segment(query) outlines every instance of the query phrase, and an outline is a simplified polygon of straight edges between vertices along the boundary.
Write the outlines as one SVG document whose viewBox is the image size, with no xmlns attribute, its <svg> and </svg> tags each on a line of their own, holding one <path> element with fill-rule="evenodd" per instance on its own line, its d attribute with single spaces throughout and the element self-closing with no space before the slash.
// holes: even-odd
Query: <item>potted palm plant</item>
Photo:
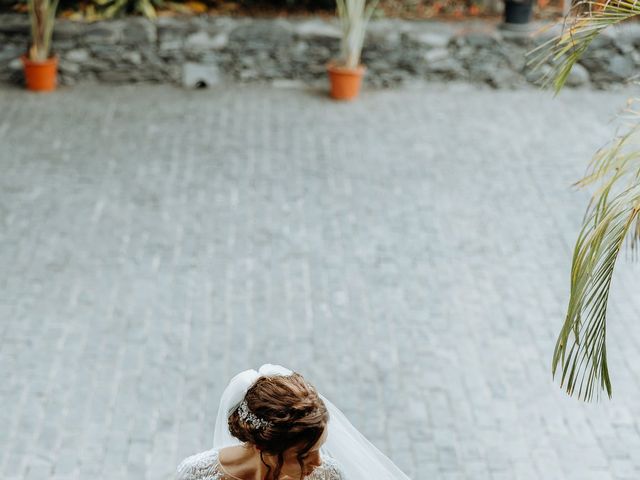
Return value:
<svg viewBox="0 0 640 480">
<path fill-rule="evenodd" d="M 360 59 L 367 26 L 378 0 L 337 0 L 337 13 L 340 20 L 342 35 L 340 57 L 336 60 L 330 62 L 327 66 L 331 87 L 331 96 L 336 99 L 343 100 L 349 100 L 355 98 L 359 93 L 363 76 L 366 70 L 365 66 L 360 63 Z"/>
<path fill-rule="evenodd" d="M 51 91 L 56 88 L 57 78 L 57 68 L 58 60 L 56 56 L 51 56 L 51 41 L 57 7 L 59 0 L 29 0 L 28 4 L 31 32 L 31 43 L 27 53 L 21 57 L 24 67 L 26 85 L 28 89 L 36 91 Z"/>
<path fill-rule="evenodd" d="M 617 137 L 608 145 L 596 152 L 586 176 L 575 184 L 581 187 L 597 186 L 585 213 L 574 249 L 571 273 L 571 283 L 567 312 L 555 346 L 552 362 L 552 374 L 561 374 L 561 384 L 569 395 L 576 394 L 586 402 L 604 391 L 611 397 L 612 389 L 608 368 L 606 345 L 607 310 L 611 283 L 617 260 L 623 246 L 627 242 L 635 254 L 640 238 L 640 112 L 634 108 L 628 108 L 628 117 L 633 123 L 629 130 Z M 552 85 L 557 93 L 562 89 L 572 68 L 596 37 L 609 27 L 640 15 L 640 3 L 623 0 L 582 0 L 571 12 L 561 33 L 531 52 L 531 63 L 535 67 L 551 64 L 542 85 Z"/>
</svg>

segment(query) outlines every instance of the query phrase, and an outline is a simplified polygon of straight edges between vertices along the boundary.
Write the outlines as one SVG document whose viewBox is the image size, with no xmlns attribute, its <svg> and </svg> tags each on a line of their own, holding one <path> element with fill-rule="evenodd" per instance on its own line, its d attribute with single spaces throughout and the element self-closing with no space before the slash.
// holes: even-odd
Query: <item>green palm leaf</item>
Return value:
<svg viewBox="0 0 640 480">
<path fill-rule="evenodd" d="M 608 0 L 604 2 L 597 0 L 584 0 L 576 3 L 571 14 L 565 20 L 561 34 L 545 42 L 530 52 L 528 65 L 535 70 L 544 64 L 550 64 L 551 68 L 542 78 L 543 87 L 553 86 L 556 93 L 563 87 L 573 66 L 581 57 L 595 38 L 606 28 L 632 18 L 640 14 L 640 3 L 635 0 Z"/>
<path fill-rule="evenodd" d="M 636 253 L 640 234 L 640 126 L 638 122 L 640 112 L 628 109 L 633 125 L 626 134 L 616 137 L 609 146 L 598 151 L 590 164 L 587 175 L 575 185 L 581 187 L 598 184 L 587 208 L 575 246 L 572 261 L 570 298 L 564 323 L 557 340 L 552 361 L 553 377 L 559 374 L 561 384 L 570 396 L 576 394 L 586 402 L 606 391 L 611 398 L 612 390 L 607 361 L 606 340 L 606 319 L 610 288 L 616 263 L 625 240 L 629 240 L 632 253 Z M 556 94 L 562 89 L 572 68 L 588 48 L 592 41 L 607 28 L 640 14 L 640 2 L 624 0 L 602 1 L 585 0 L 577 3 L 565 21 L 561 34 L 547 41 L 529 53 L 528 65 L 535 69 L 548 64 L 550 69 L 543 77 L 543 87 L 553 86 Z"/>
<path fill-rule="evenodd" d="M 632 249 L 638 240 L 638 220 L 640 209 L 640 184 L 638 180 L 640 173 L 640 127 L 636 126 L 626 134 L 615 139 L 611 146 L 598 152 L 591 164 L 589 173 L 576 185 L 584 186 L 597 182 L 603 183 L 593 196 L 583 220 L 583 226 L 575 245 L 572 265 L 570 298 L 565 321 L 557 341 L 552 360 L 552 370 L 554 377 L 561 365 L 561 384 L 571 396 L 576 392 L 578 397 L 588 401 L 605 389 L 610 398 L 612 391 L 606 357 L 606 318 L 610 287 L 616 262 L 624 241 L 630 236 Z M 614 191 L 624 179 L 629 181 L 619 192 Z"/>
</svg>

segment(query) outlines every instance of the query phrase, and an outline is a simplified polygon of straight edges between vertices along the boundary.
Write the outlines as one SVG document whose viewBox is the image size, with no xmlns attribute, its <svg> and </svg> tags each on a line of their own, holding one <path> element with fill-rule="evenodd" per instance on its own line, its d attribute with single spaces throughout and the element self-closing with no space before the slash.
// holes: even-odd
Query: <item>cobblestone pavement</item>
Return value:
<svg viewBox="0 0 640 480">
<path fill-rule="evenodd" d="M 282 363 L 303 373 L 344 410 L 356 425 L 414 479 L 557 479 L 596 480 L 640 478 L 640 330 L 638 326 L 640 267 L 623 261 L 615 277 L 608 339 L 615 399 L 588 406 L 566 396 L 550 379 L 550 358 L 567 300 L 571 249 L 588 196 L 570 186 L 582 174 L 593 151 L 615 133 L 612 115 L 624 104 L 625 92 L 568 91 L 556 98 L 537 91 L 499 92 L 452 85 L 367 93 L 354 105 L 335 104 L 317 92 L 257 86 L 194 91 L 152 86 L 115 88 L 83 86 L 40 97 L 13 89 L 0 90 L 0 345 L 0 479 L 171 479 L 177 463 L 186 455 L 210 448 L 218 397 L 231 374 L 265 362 Z"/>
</svg>

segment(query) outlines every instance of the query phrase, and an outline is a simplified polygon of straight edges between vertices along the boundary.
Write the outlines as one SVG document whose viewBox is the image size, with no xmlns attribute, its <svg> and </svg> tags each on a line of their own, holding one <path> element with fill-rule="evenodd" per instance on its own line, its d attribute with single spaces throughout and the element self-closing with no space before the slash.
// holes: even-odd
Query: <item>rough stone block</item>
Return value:
<svg viewBox="0 0 640 480">
<path fill-rule="evenodd" d="M 211 86 L 220 83 L 221 79 L 220 73 L 218 67 L 213 64 L 204 64 L 188 62 L 183 65 L 182 76 L 182 83 L 185 88 L 194 88 Z"/>
<path fill-rule="evenodd" d="M 464 35 L 463 38 L 468 45 L 475 47 L 491 47 L 497 43 L 499 37 L 496 32 L 488 31 L 477 31 Z"/>
<path fill-rule="evenodd" d="M 420 45 L 430 48 L 442 48 L 447 46 L 452 38 L 451 34 L 440 33 L 430 32 L 414 32 L 409 35 L 410 39 L 414 41 Z"/>
<path fill-rule="evenodd" d="M 30 30 L 29 16 L 25 15 L 10 14 L 8 15 L 2 15 L 2 18 L 0 20 L 0 34 L 11 34 L 9 35 L 23 34 L 28 35 Z"/>
<path fill-rule="evenodd" d="M 53 33 L 52 39 L 55 45 L 61 40 L 76 40 L 83 35 L 87 27 L 86 24 L 62 19 L 58 19 L 56 22 Z"/>
<path fill-rule="evenodd" d="M 425 52 L 423 58 L 428 63 L 435 63 L 450 57 L 450 52 L 445 48 L 435 48 L 429 50 Z"/>
<path fill-rule="evenodd" d="M 610 61 L 607 70 L 615 79 L 625 80 L 631 77 L 635 73 L 635 68 L 633 60 L 630 56 L 622 55 L 616 55 L 610 59 Z"/>
<path fill-rule="evenodd" d="M 68 75 L 73 75 L 79 73 L 81 68 L 79 67 L 81 66 L 76 63 L 64 60 L 60 60 L 59 63 L 58 67 L 60 71 L 60 72 L 64 73 Z"/>
<path fill-rule="evenodd" d="M 156 41 L 157 35 L 156 26 L 146 18 L 138 17 L 136 18 L 129 18 L 122 31 L 122 42 L 128 44 L 148 44 Z"/>
<path fill-rule="evenodd" d="M 104 22 L 99 22 L 88 27 L 83 36 L 82 39 L 85 44 L 116 44 L 121 40 L 123 24 L 121 21 L 106 21 Z"/>
<path fill-rule="evenodd" d="M 299 37 L 305 39 L 312 39 L 320 37 L 324 38 L 341 39 L 341 33 L 337 23 L 330 23 L 317 19 L 307 20 L 302 22 L 295 27 L 295 34 Z"/>
<path fill-rule="evenodd" d="M 159 51 L 162 53 L 179 51 L 183 46 L 184 43 L 182 39 L 174 39 L 162 40 L 159 45 Z"/>
<path fill-rule="evenodd" d="M 135 65 L 140 65 L 142 62 L 142 56 L 140 52 L 135 50 L 133 51 L 125 52 L 123 55 L 123 60 Z"/>
<path fill-rule="evenodd" d="M 14 45 L 9 45 L 0 51 L 0 63 L 6 62 L 19 57 L 23 53 L 21 49 Z"/>
<path fill-rule="evenodd" d="M 542 64 L 539 68 L 535 69 L 528 69 L 525 74 L 525 78 L 528 82 L 533 84 L 540 85 L 544 80 L 546 76 L 550 74 L 552 67 L 546 64 Z"/>
<path fill-rule="evenodd" d="M 65 58 L 70 61 L 75 62 L 81 63 L 87 61 L 90 56 L 89 51 L 83 48 L 78 48 L 80 49 L 75 49 L 71 50 L 66 53 Z"/>
<path fill-rule="evenodd" d="M 228 42 L 228 35 L 224 33 L 218 33 L 212 37 L 207 32 L 199 31 L 188 36 L 185 42 L 185 48 L 193 50 L 218 50 L 224 48 Z"/>
<path fill-rule="evenodd" d="M 23 66 L 22 62 L 20 58 L 15 58 L 9 62 L 8 67 L 9 69 L 14 71 L 21 70 L 22 70 Z"/>
<path fill-rule="evenodd" d="M 578 63 L 576 63 L 573 67 L 569 74 L 567 78 L 567 85 L 576 87 L 585 85 L 589 83 L 589 73 L 585 67 Z"/>
<path fill-rule="evenodd" d="M 229 41 L 241 45 L 249 49 L 261 49 L 265 48 L 270 49 L 280 46 L 292 43 L 293 35 L 293 29 L 291 24 L 281 21 L 261 21 L 255 20 L 250 23 L 239 26 L 232 31 L 229 35 Z"/>
</svg>

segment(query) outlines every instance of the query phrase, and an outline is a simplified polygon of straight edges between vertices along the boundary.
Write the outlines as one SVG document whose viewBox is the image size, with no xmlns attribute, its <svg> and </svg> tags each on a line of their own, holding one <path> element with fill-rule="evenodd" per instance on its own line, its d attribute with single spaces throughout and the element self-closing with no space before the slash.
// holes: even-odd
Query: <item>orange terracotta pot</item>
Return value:
<svg viewBox="0 0 640 480">
<path fill-rule="evenodd" d="M 330 92 L 332 98 L 339 100 L 352 100 L 358 96 L 361 86 L 363 77 L 366 71 L 366 67 L 361 65 L 355 69 L 344 68 L 331 63 L 327 67 L 331 87 Z"/>
<path fill-rule="evenodd" d="M 25 78 L 27 89 L 34 91 L 39 91 L 43 92 L 55 90 L 57 85 L 57 75 L 58 57 L 54 56 L 44 61 L 32 61 L 25 54 L 21 58 L 23 63 Z"/>
</svg>

